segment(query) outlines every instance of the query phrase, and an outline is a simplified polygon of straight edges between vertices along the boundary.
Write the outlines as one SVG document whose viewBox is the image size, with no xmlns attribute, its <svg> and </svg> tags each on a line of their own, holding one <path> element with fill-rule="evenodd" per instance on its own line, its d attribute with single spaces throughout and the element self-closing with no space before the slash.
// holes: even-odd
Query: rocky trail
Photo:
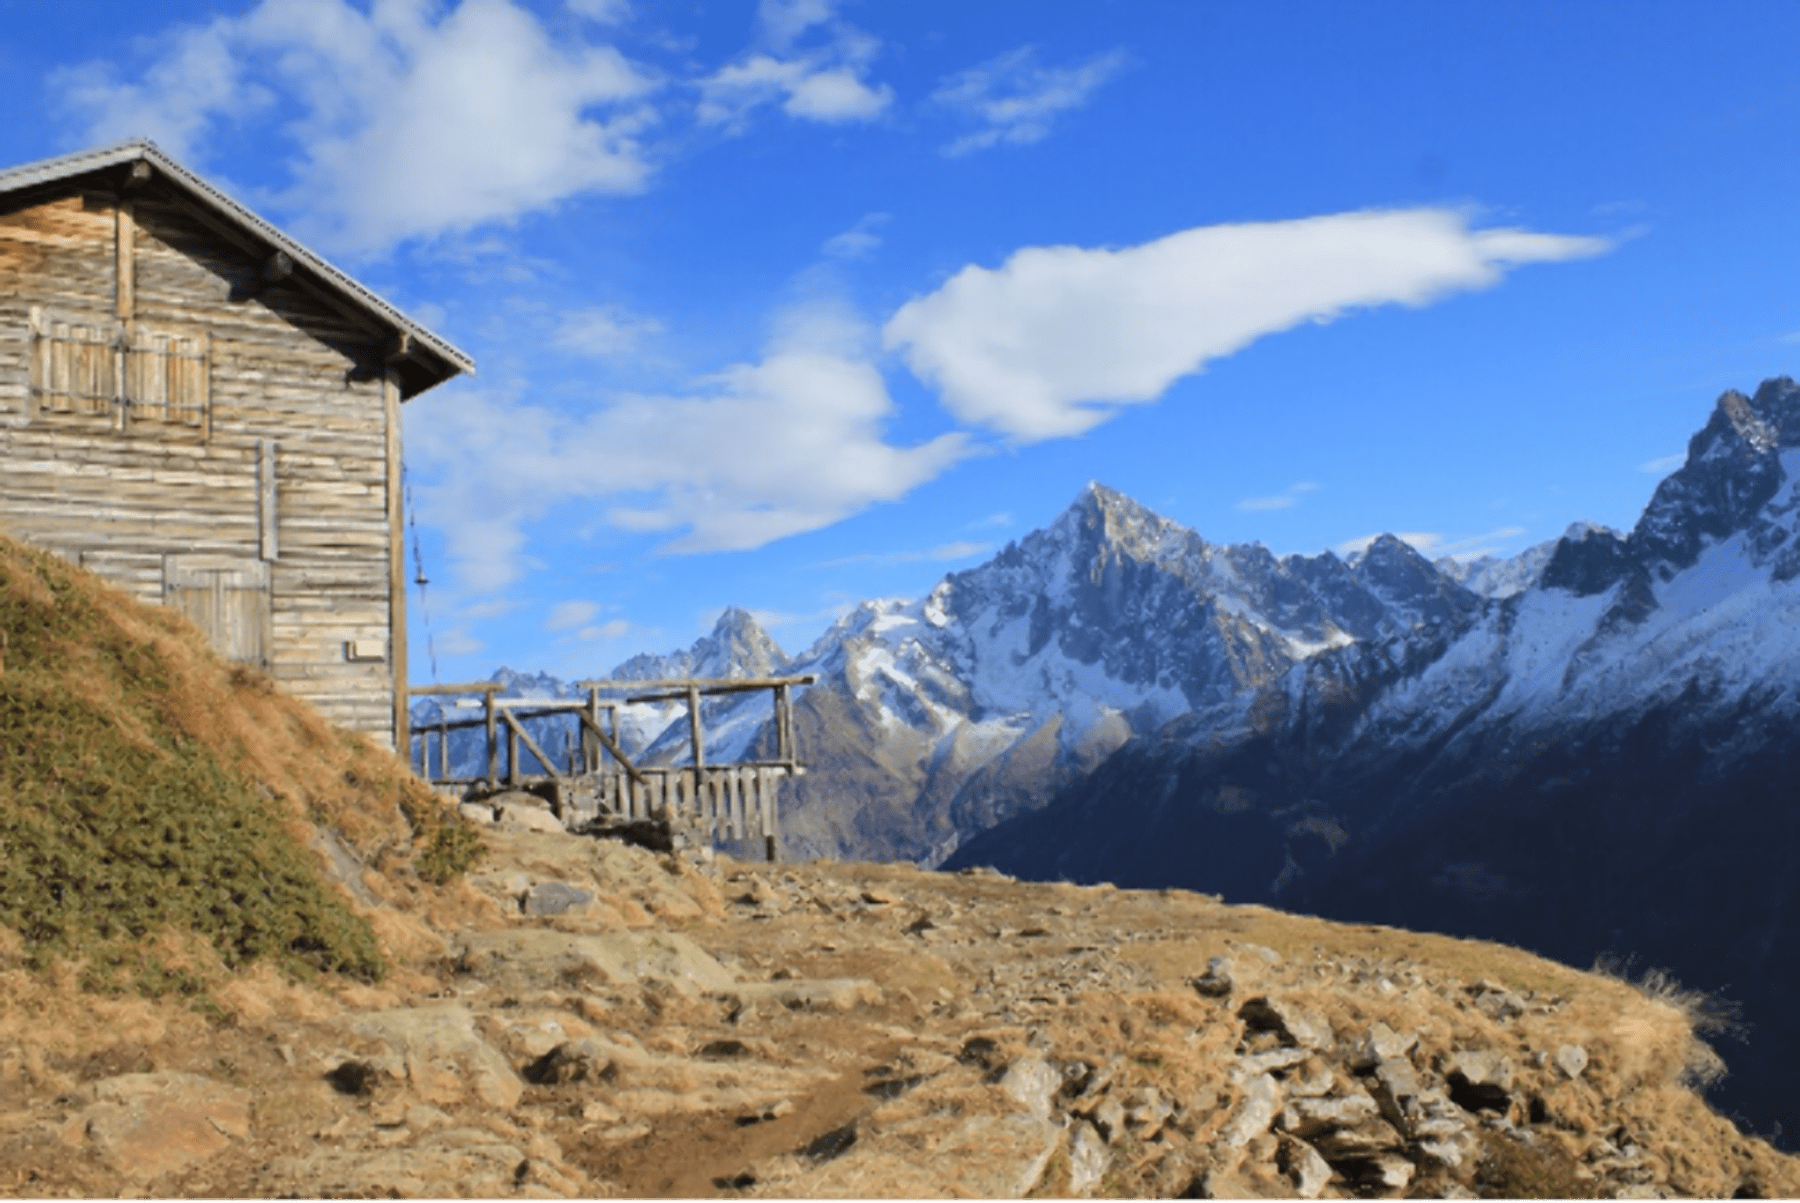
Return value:
<svg viewBox="0 0 1800 1203">
<path fill-rule="evenodd" d="M 1180 891 L 1137 892 L 866 864 L 772 865 L 668 854 L 506 822 L 484 829 L 485 859 L 416 917 L 371 915 L 402 963 L 381 985 L 315 988 L 252 969 L 200 1007 L 80 995 L 12 962 L 0 975 L 8 1021 L 0 1036 L 0 1192 L 34 1196 L 963 1196 L 1648 1197 L 1800 1194 L 1800 1165 L 1711 1113 L 1692 1086 L 1719 1071 L 1680 996 L 1569 969 L 1503 946 L 1314 920 Z"/>
</svg>

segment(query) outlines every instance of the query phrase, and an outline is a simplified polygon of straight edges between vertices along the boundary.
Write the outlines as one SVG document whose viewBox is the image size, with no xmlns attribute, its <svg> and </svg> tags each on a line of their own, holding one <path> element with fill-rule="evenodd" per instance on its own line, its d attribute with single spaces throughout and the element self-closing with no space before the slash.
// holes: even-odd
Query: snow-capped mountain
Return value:
<svg viewBox="0 0 1800 1203">
<path fill-rule="evenodd" d="M 1800 1037 L 1784 1015 L 1800 979 L 1800 513 L 1800 386 L 1784 378 L 1765 382 L 1752 397 L 1728 391 L 1629 534 L 1578 523 L 1532 566 L 1533 549 L 1502 573 L 1487 568 L 1478 605 L 1408 639 L 1360 639 L 1297 662 L 1228 716 L 1196 710 L 1129 744 L 1042 809 L 996 827 L 963 847 L 949 864 L 988 863 L 1024 876 L 1187 886 L 1329 915 L 1499 939 L 1580 964 L 1603 952 L 1634 953 L 1694 986 L 1727 991 L 1756 1027 L 1720 1097 L 1762 1125 L 1800 1126 L 1787 1077 L 1800 1062 Z"/>
</svg>

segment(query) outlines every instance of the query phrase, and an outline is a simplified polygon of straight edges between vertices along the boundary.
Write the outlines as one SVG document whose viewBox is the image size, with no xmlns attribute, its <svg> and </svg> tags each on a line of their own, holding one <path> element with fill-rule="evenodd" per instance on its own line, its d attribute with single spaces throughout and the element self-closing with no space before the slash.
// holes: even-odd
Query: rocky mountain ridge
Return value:
<svg viewBox="0 0 1800 1203">
<path fill-rule="evenodd" d="M 1800 1059 L 1800 1043 L 1780 1017 L 1796 986 L 1800 935 L 1800 817 L 1791 799 L 1800 753 L 1794 730 L 1800 711 L 1800 538 L 1800 387 L 1785 378 L 1766 382 L 1752 397 L 1728 391 L 1629 534 L 1579 525 L 1555 544 L 1537 581 L 1420 640 L 1332 648 L 1291 669 L 1223 722 L 1195 711 L 1126 748 L 1043 810 L 972 840 L 950 863 L 992 863 L 1026 876 L 1187 886 L 1337 917 L 1405 924 L 1510 941 L 1579 964 L 1603 953 L 1635 954 L 1743 1002 L 1751 1043 L 1726 1046 L 1736 1071 L 1718 1097 L 1765 1130 L 1796 1130 L 1787 1078 Z"/>
</svg>

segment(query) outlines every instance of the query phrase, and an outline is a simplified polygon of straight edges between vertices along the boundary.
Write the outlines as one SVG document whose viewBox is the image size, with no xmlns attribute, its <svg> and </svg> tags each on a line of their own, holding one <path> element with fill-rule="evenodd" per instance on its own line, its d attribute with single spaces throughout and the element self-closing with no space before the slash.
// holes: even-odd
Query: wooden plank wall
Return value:
<svg viewBox="0 0 1800 1203">
<path fill-rule="evenodd" d="M 114 268 L 119 215 L 111 198 L 75 195 L 0 213 L 0 529 L 61 553 L 149 602 L 162 602 L 165 553 L 236 556 L 255 561 L 267 545 L 259 511 L 258 443 L 275 442 L 277 556 L 270 565 L 272 624 L 271 674 L 287 691 L 311 701 L 333 722 L 391 743 L 394 718 L 391 631 L 387 416 L 376 336 L 287 284 L 261 289 L 260 265 L 175 205 L 146 198 L 133 200 L 135 277 L 127 293 L 138 328 L 211 334 L 211 430 L 144 422 L 117 431 L 108 420 L 74 414 L 29 414 L 29 312 L 33 304 L 109 322 L 119 303 Z M 374 640 L 390 654 L 380 661 L 351 662 L 344 648 L 352 640 Z"/>
</svg>

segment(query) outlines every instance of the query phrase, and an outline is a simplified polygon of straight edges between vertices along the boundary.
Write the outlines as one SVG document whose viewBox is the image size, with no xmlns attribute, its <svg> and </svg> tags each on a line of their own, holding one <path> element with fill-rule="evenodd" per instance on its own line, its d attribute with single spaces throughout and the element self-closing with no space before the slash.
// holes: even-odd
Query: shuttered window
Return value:
<svg viewBox="0 0 1800 1203">
<path fill-rule="evenodd" d="M 40 308 L 31 309 L 31 402 L 34 412 L 106 419 L 119 429 L 140 421 L 205 431 L 210 418 L 210 340 L 206 334 L 184 334 L 139 327 L 129 333 L 121 323 L 73 320 Z"/>
<path fill-rule="evenodd" d="M 164 557 L 164 604 L 191 619 L 206 635 L 215 649 L 228 661 L 268 667 L 271 639 L 270 575 L 268 562 L 244 557 L 193 555 L 168 555 Z"/>
</svg>

